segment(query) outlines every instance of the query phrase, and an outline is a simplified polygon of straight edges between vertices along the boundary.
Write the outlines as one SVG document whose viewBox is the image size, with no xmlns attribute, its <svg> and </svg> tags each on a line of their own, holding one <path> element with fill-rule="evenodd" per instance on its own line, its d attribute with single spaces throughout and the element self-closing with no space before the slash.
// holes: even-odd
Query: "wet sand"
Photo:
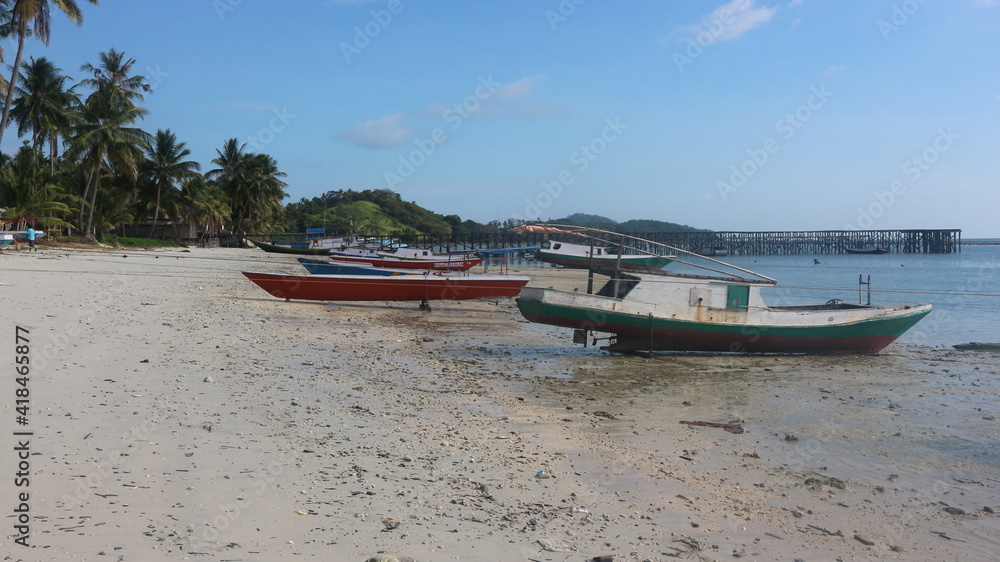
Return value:
<svg viewBox="0 0 1000 562">
<path fill-rule="evenodd" d="M 1000 472 L 997 356 L 993 354 L 896 345 L 876 356 L 818 357 L 659 355 L 651 359 L 612 355 L 571 344 L 569 331 L 525 323 L 511 301 L 436 303 L 428 314 L 409 304 L 334 304 L 275 300 L 238 274 L 240 270 L 299 272 L 288 258 L 243 249 L 98 253 L 46 249 L 37 254 L 4 254 L 3 294 L 12 323 L 30 328 L 32 340 L 30 551 L 4 537 L 0 548 L 22 560 L 272 560 L 288 557 L 351 561 L 394 554 L 419 560 L 581 560 L 610 555 L 615 561 L 672 559 L 994 559 L 1000 550 Z M 568 286 L 564 271 L 524 270 L 537 286 Z M 4 447 L 14 448 L 13 385 L 9 385 Z M 743 434 L 678 422 L 740 423 Z M 3 493 L 12 505 L 19 490 L 9 478 Z M 0 357 L 13 365 L 10 345 Z"/>
</svg>

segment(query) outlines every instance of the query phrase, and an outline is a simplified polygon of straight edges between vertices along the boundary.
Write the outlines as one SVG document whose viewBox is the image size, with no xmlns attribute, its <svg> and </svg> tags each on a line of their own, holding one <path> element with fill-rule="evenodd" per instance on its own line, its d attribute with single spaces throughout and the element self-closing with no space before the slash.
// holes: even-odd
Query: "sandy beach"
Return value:
<svg viewBox="0 0 1000 562">
<path fill-rule="evenodd" d="M 0 543 L 5 560 L 388 560 L 556 561 L 611 560 L 995 560 L 1000 552 L 1000 405 L 1000 365 L 996 354 L 894 345 L 881 354 L 839 357 L 660 355 L 650 358 L 619 356 L 573 345 L 568 331 L 526 323 L 509 299 L 437 303 L 426 313 L 412 303 L 347 303 L 289 302 L 271 297 L 240 275 L 240 271 L 300 272 L 293 259 L 253 250 L 86 251 L 45 247 L 38 253 L 3 251 L 0 280 L 8 331 L 0 358 L 12 374 L 19 356 L 30 356 L 28 424 L 20 425 L 15 374 L 9 375 L 4 411 L 5 482 L 0 490 L 9 523 Z M 514 269 L 538 286 L 570 286 L 559 270 Z M 742 434 L 680 421 L 741 424 Z M 13 477 L 23 460 L 30 465 L 27 483 Z M 18 518 L 30 512 L 27 534 L 18 530 Z"/>
</svg>

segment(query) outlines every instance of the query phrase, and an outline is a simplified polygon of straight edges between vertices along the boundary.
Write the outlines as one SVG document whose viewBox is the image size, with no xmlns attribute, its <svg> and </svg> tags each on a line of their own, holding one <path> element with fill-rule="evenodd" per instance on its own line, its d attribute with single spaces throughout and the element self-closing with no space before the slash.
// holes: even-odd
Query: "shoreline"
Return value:
<svg viewBox="0 0 1000 562">
<path fill-rule="evenodd" d="M 990 559 L 1000 548 L 1000 519 L 982 508 L 1000 509 L 1000 460 L 989 446 L 997 436 L 995 355 L 895 345 L 875 357 L 695 356 L 620 357 L 572 346 L 567 331 L 526 323 L 509 303 L 475 301 L 436 304 L 428 314 L 405 302 L 387 306 L 292 301 L 272 298 L 239 275 L 240 269 L 297 272 L 299 265 L 244 250 L 47 252 L 14 254 L 3 279 L 14 320 L 59 349 L 31 380 L 33 441 L 32 550 L 22 554 L 9 536 L 0 542 L 25 559 L 97 558 L 101 552 L 127 560 L 213 558 L 265 561 L 287 556 L 359 561 L 384 553 L 426 560 L 577 560 L 609 555 L 619 560 L 664 560 L 676 556 L 778 558 Z M 746 428 L 741 436 L 677 421 L 733 422 Z M 511 269 L 546 287 L 567 282 L 533 269 Z"/>
</svg>

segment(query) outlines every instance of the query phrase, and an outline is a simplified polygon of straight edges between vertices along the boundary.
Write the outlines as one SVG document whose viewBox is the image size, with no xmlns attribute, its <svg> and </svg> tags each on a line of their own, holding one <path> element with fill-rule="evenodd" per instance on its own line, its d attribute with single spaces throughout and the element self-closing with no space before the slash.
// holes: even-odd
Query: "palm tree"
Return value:
<svg viewBox="0 0 1000 562">
<path fill-rule="evenodd" d="M 44 167 L 40 165 L 35 149 L 25 144 L 11 160 L 0 168 L 0 200 L 6 208 L 8 217 L 23 218 L 35 220 L 48 227 L 56 227 L 69 225 L 59 217 L 66 217 L 72 211 L 66 202 L 69 198 L 68 194 L 55 182 L 52 174 Z"/>
<path fill-rule="evenodd" d="M 236 139 L 230 139 L 224 143 L 222 150 L 217 149 L 217 157 L 211 162 L 220 167 L 205 174 L 207 179 L 216 181 L 230 199 L 232 210 L 232 215 L 236 220 L 234 233 L 244 234 L 247 228 L 268 228 L 276 226 L 282 211 L 281 200 L 287 196 L 283 189 L 288 185 L 281 180 L 286 174 L 278 170 L 276 161 L 270 155 L 245 153 L 245 144 L 240 145 Z"/>
<path fill-rule="evenodd" d="M 182 208 L 181 213 L 190 222 L 203 226 L 205 238 L 215 238 L 226 223 L 230 220 L 231 214 L 230 200 L 221 187 L 214 183 L 206 182 L 202 176 L 198 176 L 184 183 L 181 189 L 180 198 Z"/>
<path fill-rule="evenodd" d="M 42 143 L 48 140 L 49 144 L 50 172 L 54 174 L 59 135 L 71 124 L 71 107 L 76 98 L 73 87 L 66 88 L 67 77 L 59 74 L 60 70 L 44 57 L 37 59 L 31 58 L 24 66 L 24 75 L 21 81 L 22 86 L 17 88 L 19 96 L 11 109 L 10 116 L 18 126 L 18 135 L 22 136 L 30 131 L 33 146 L 39 155 Z"/>
<path fill-rule="evenodd" d="M 193 161 L 183 159 L 191 154 L 183 142 L 178 143 L 175 134 L 169 130 L 158 130 L 152 143 L 147 149 L 147 157 L 146 174 L 153 183 L 155 187 L 154 217 L 150 233 L 155 232 L 161 206 L 161 196 L 164 190 L 176 191 L 175 182 L 191 179 L 197 176 L 200 164 Z"/>
<path fill-rule="evenodd" d="M 49 0 L 11 0 L 8 4 L 10 7 L 9 32 L 18 36 L 18 46 L 0 120 L 0 142 L 8 124 L 14 90 L 16 90 L 26 37 L 31 33 L 48 46 L 50 35 L 50 6 Z M 78 25 L 82 23 L 82 12 L 75 0 L 52 0 L 52 3 L 64 13 L 70 21 Z M 98 0 L 86 0 L 96 5 Z"/>
<path fill-rule="evenodd" d="M 96 67 L 88 63 L 82 65 L 80 70 L 92 75 L 94 77 L 82 80 L 80 84 L 86 87 L 95 88 L 103 84 L 111 84 L 121 97 L 132 102 L 142 101 L 144 97 L 143 93 L 148 93 L 151 89 L 144 76 L 140 75 L 129 75 L 135 63 L 135 58 L 126 59 L 125 54 L 112 48 L 108 51 L 99 53 L 100 64 Z"/>
<path fill-rule="evenodd" d="M 141 129 L 129 126 L 149 112 L 130 103 L 123 103 L 119 94 L 110 82 L 101 85 L 79 108 L 78 122 L 72 127 L 71 148 L 81 156 L 83 168 L 87 176 L 84 199 L 90 194 L 89 213 L 83 232 L 88 239 L 94 240 L 93 220 L 101 176 L 108 169 L 113 170 L 134 182 L 138 178 L 144 150 L 149 146 L 150 135 Z M 81 206 L 79 223 L 83 223 L 83 207 Z"/>
</svg>

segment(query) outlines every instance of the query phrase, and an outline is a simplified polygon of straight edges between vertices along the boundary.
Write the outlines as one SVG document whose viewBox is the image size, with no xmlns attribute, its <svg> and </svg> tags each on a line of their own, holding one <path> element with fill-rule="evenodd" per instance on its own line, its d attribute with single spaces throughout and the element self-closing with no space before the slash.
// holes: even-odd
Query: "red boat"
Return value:
<svg viewBox="0 0 1000 562">
<path fill-rule="evenodd" d="M 465 300 L 479 298 L 516 297 L 531 278 L 524 276 L 473 274 L 460 276 L 429 273 L 422 275 L 385 276 L 353 275 L 301 275 L 243 272 L 246 277 L 273 296 L 281 298 L 305 300 L 348 301 L 418 301 L 441 300 Z"/>
</svg>

